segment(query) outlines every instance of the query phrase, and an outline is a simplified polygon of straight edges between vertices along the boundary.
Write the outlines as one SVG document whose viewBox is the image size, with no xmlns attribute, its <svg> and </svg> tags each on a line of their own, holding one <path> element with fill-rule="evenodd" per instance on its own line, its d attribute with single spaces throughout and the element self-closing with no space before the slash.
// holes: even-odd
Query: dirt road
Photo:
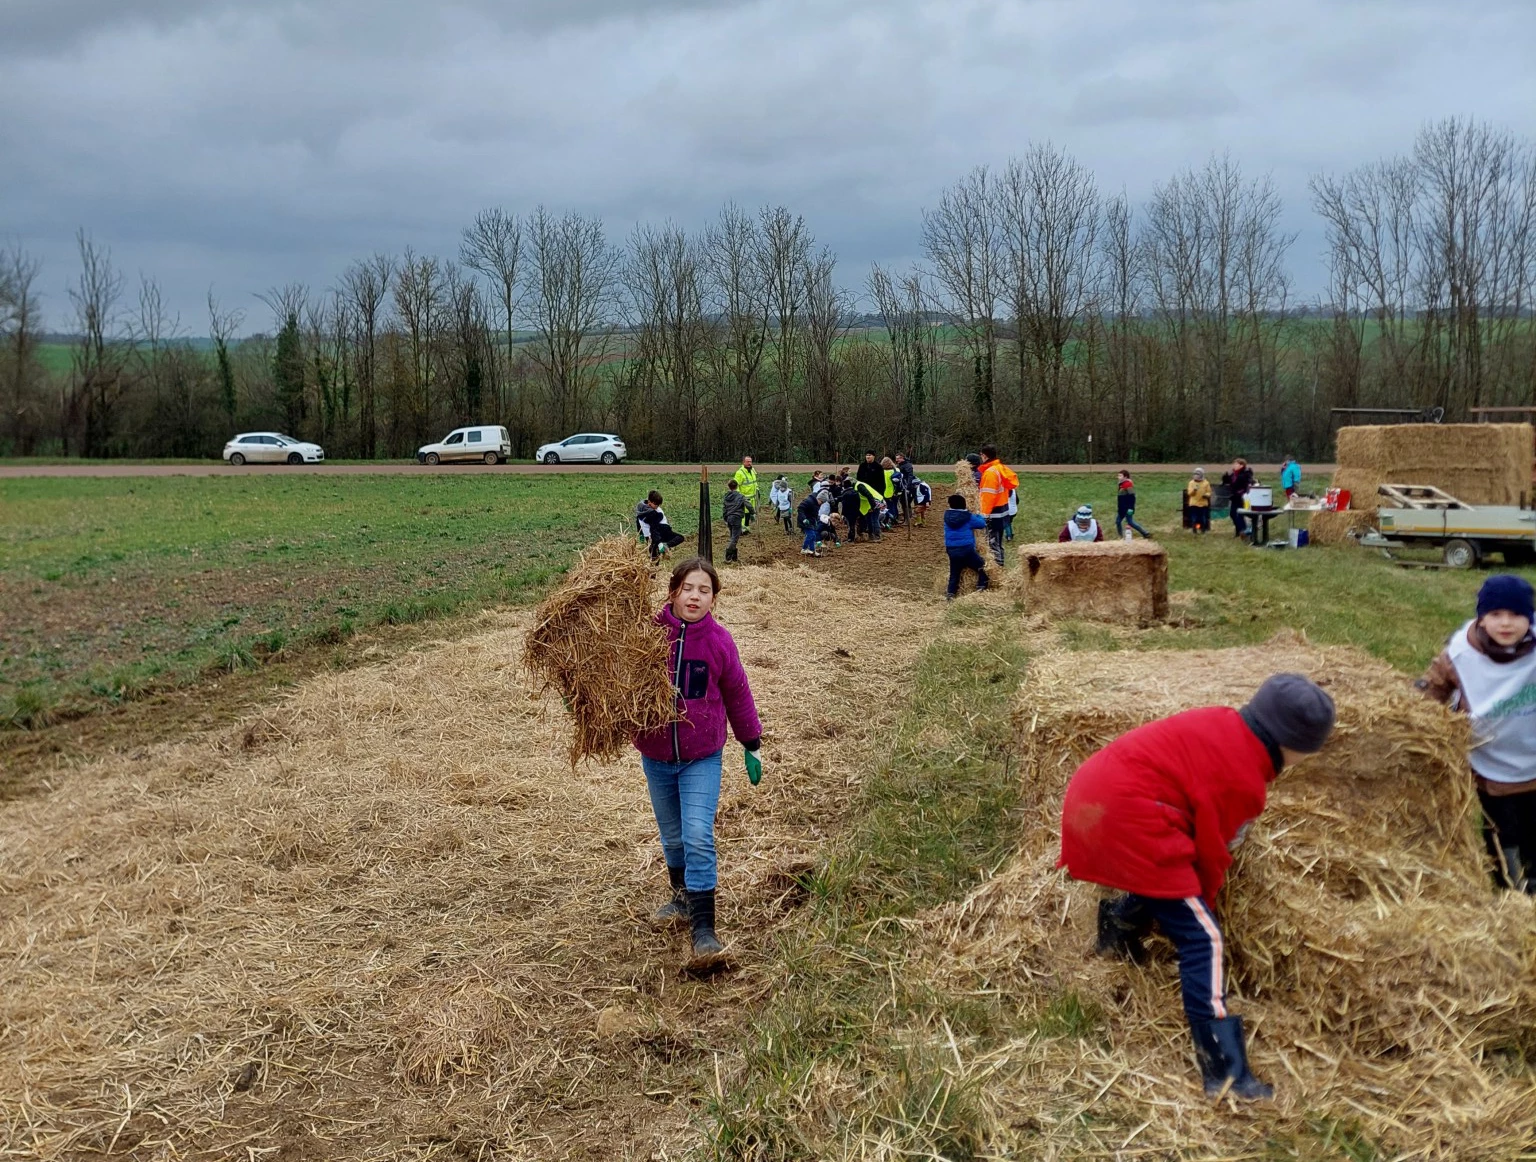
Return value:
<svg viewBox="0 0 1536 1162">
<path fill-rule="evenodd" d="M 400 461 L 395 462 L 300 465 L 247 465 L 236 469 L 220 462 L 171 464 L 99 463 L 16 465 L 0 466 L 0 479 L 23 477 L 143 477 L 166 476 L 324 475 L 334 476 L 395 474 L 474 473 L 521 475 L 554 475 L 593 472 L 644 475 L 690 472 L 695 464 L 623 463 L 615 466 L 517 463 L 495 466 L 464 464 L 429 466 Z M 1045 465 L 1014 464 L 1015 470 L 1022 473 L 1088 473 L 1111 472 L 1120 465 L 1049 464 Z M 766 481 L 781 473 L 797 477 L 811 471 L 816 464 L 762 464 L 757 465 L 760 480 Z M 1137 473 L 1186 473 L 1194 466 L 1189 463 L 1131 465 Z M 918 465 L 919 475 L 945 478 L 953 469 L 951 464 Z M 1315 478 L 1333 473 L 1333 465 L 1309 464 L 1306 470 Z M 1253 465 L 1260 475 L 1277 474 L 1279 465 Z M 728 474 L 735 470 L 734 465 L 710 465 L 711 474 Z M 1206 465 L 1212 472 L 1221 465 Z"/>
</svg>

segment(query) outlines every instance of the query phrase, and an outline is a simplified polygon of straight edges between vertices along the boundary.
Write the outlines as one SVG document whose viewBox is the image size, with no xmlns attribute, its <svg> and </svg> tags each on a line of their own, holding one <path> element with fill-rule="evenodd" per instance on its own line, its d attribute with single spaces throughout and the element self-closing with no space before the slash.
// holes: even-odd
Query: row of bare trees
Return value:
<svg viewBox="0 0 1536 1162">
<path fill-rule="evenodd" d="M 0 253 L 0 449 L 96 455 L 209 455 L 236 428 L 275 427 L 325 443 L 331 456 L 402 456 L 459 422 L 505 424 L 518 454 L 582 428 L 621 431 L 635 454 L 659 459 L 739 456 L 846 460 L 867 445 L 941 458 L 995 436 L 1020 460 L 1194 458 L 1237 452 L 1327 454 L 1331 406 L 1442 406 L 1453 419 L 1480 405 L 1536 404 L 1532 308 L 1536 285 L 1536 156 L 1528 140 L 1455 119 L 1424 128 L 1410 154 L 1311 183 L 1332 259 L 1326 300 L 1297 304 L 1287 266 L 1293 242 L 1274 183 L 1221 154 L 1156 186 L 1141 206 L 1099 187 L 1093 173 L 1061 149 L 1037 144 L 999 169 L 978 168 L 958 179 L 921 218 L 922 261 L 905 271 L 875 266 L 855 291 L 802 218 L 784 207 L 725 208 L 703 230 L 644 223 L 616 245 L 596 218 L 539 207 L 524 215 L 490 208 L 463 231 L 457 256 L 375 254 L 352 264 L 323 292 L 295 283 L 265 291 L 255 337 L 239 338 L 248 315 L 208 297 L 207 340 L 192 341 L 147 279 L 132 302 L 107 250 L 81 233 L 79 273 L 67 292 L 73 335 L 69 369 L 42 366 L 39 265 L 16 246 Z"/>
</svg>

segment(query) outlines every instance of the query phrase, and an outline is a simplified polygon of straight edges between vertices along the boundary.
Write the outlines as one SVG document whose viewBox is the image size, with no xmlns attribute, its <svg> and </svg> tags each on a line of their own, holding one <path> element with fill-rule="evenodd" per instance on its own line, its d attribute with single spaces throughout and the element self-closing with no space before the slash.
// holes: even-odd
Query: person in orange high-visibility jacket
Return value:
<svg viewBox="0 0 1536 1162">
<path fill-rule="evenodd" d="M 981 515 L 987 520 L 987 537 L 991 554 L 999 567 L 1004 566 L 1004 539 L 1009 516 L 1010 496 L 1018 486 L 1018 476 L 1000 461 L 997 447 L 993 444 L 983 444 L 980 450 L 982 461 L 980 468 L 980 501 Z"/>
</svg>

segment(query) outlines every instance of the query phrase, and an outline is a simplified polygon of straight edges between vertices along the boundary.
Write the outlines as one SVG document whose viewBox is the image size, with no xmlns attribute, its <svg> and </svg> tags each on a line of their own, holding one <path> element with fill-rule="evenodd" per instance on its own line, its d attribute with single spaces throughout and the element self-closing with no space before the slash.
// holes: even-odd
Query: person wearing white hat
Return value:
<svg viewBox="0 0 1536 1162">
<path fill-rule="evenodd" d="M 1078 508 L 1072 519 L 1068 521 L 1058 535 L 1058 542 L 1100 542 L 1104 540 L 1102 528 L 1094 517 L 1092 506 L 1086 504 Z"/>
</svg>

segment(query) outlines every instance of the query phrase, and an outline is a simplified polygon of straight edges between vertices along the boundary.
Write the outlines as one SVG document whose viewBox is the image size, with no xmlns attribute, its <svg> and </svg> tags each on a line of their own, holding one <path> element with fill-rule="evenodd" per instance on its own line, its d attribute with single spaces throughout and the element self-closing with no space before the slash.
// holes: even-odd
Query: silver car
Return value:
<svg viewBox="0 0 1536 1162">
<path fill-rule="evenodd" d="M 239 433 L 224 446 L 222 458 L 234 467 L 250 463 L 282 463 L 295 464 L 324 462 L 325 450 L 317 444 L 295 440 L 291 437 L 275 432 Z"/>
<path fill-rule="evenodd" d="M 537 461 L 547 464 L 554 464 L 566 462 L 600 462 L 606 464 L 616 464 L 628 458 L 624 442 L 616 435 L 590 433 L 574 435 L 562 441 L 541 446 L 534 455 Z"/>
</svg>

